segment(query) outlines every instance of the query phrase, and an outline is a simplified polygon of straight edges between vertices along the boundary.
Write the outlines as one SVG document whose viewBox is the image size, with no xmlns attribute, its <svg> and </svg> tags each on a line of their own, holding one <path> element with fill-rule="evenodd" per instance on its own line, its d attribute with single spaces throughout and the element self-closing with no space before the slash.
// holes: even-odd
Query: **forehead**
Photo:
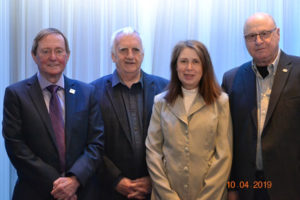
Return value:
<svg viewBox="0 0 300 200">
<path fill-rule="evenodd" d="M 196 51 L 194 49 L 187 47 L 186 47 L 180 52 L 179 57 L 180 58 L 186 58 L 190 57 L 195 58 L 199 58 L 199 56 L 198 56 Z"/>
<path fill-rule="evenodd" d="M 246 21 L 244 29 L 244 33 L 245 35 L 250 33 L 254 33 L 266 30 L 274 29 L 275 25 L 273 21 L 270 17 L 266 16 L 262 16 L 258 15 L 260 16 L 255 16 L 251 17 Z"/>
<path fill-rule="evenodd" d="M 142 47 L 141 40 L 136 34 L 123 34 L 119 35 L 116 39 L 116 46 L 119 47 L 137 47 L 141 48 Z"/>
<path fill-rule="evenodd" d="M 56 47 L 65 48 L 65 44 L 63 36 L 62 36 L 59 34 L 51 34 L 44 36 L 38 43 L 38 48 L 45 48 Z"/>
</svg>

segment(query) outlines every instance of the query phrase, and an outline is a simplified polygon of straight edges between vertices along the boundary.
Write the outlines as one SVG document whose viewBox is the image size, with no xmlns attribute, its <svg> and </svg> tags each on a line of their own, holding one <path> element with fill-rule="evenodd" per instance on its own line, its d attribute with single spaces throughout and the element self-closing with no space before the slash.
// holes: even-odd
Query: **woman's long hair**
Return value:
<svg viewBox="0 0 300 200">
<path fill-rule="evenodd" d="M 170 82 L 168 86 L 168 91 L 165 98 L 168 103 L 173 104 L 178 96 L 178 95 L 183 96 L 182 90 L 181 88 L 182 84 L 178 77 L 177 68 L 177 61 L 180 54 L 185 48 L 189 48 L 194 50 L 198 56 L 201 62 L 202 66 L 202 77 L 199 83 L 199 93 L 203 98 L 206 104 L 211 104 L 215 102 L 221 93 L 221 88 L 217 82 L 214 73 L 212 62 L 209 54 L 207 49 L 204 44 L 198 41 L 194 40 L 188 40 L 177 43 L 172 52 L 171 62 L 170 66 L 171 72 L 171 78 Z"/>
</svg>

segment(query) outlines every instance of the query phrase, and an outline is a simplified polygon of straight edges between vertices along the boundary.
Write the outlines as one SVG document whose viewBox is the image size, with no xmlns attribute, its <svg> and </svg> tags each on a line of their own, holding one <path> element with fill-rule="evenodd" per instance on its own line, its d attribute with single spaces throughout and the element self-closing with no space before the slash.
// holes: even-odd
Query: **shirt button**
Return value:
<svg viewBox="0 0 300 200">
<path fill-rule="evenodd" d="M 188 135 L 188 130 L 185 130 L 185 134 Z"/>
<path fill-rule="evenodd" d="M 189 152 L 189 148 L 187 147 L 183 148 L 185 149 L 185 152 Z"/>
<path fill-rule="evenodd" d="M 185 183 L 184 188 L 187 189 L 188 187 L 187 183 L 186 185 Z"/>
<path fill-rule="evenodd" d="M 186 165 L 184 168 L 185 173 L 186 172 L 188 172 L 188 167 Z"/>
</svg>

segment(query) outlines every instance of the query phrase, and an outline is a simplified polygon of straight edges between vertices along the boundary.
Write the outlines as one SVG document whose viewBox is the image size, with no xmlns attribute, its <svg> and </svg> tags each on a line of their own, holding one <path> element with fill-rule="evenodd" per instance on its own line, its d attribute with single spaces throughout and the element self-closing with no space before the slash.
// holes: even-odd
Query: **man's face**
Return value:
<svg viewBox="0 0 300 200">
<path fill-rule="evenodd" d="M 265 66 L 271 64 L 275 59 L 278 53 L 280 36 L 279 28 L 277 28 L 271 18 L 264 16 L 254 16 L 248 19 L 245 25 L 244 32 L 246 45 L 249 53 L 253 58 L 254 62 L 259 66 Z M 255 35 L 259 33 L 261 35 Z"/>
<path fill-rule="evenodd" d="M 112 59 L 116 64 L 117 69 L 118 73 L 121 77 L 123 76 L 132 75 L 136 75 L 140 72 L 141 64 L 143 60 L 144 55 L 142 46 L 140 38 L 135 34 L 123 35 L 122 34 L 118 36 L 117 35 L 115 47 L 115 53 L 112 53 Z"/>
<path fill-rule="evenodd" d="M 57 34 L 49 34 L 41 39 L 38 43 L 38 47 L 37 50 L 36 55 L 32 54 L 32 56 L 35 62 L 38 66 L 39 72 L 40 70 L 41 75 L 49 81 L 52 82 L 51 80 L 58 80 L 65 68 L 68 60 L 69 59 L 69 55 L 66 51 L 64 39 L 61 35 Z"/>
</svg>

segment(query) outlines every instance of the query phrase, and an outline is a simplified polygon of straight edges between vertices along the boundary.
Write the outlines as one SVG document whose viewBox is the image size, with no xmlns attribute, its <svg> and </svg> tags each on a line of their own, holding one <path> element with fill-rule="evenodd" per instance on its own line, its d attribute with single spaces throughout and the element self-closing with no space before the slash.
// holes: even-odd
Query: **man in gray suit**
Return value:
<svg viewBox="0 0 300 200">
<path fill-rule="evenodd" d="M 223 79 L 223 88 L 229 95 L 234 134 L 234 153 L 231 179 L 228 183 L 230 200 L 236 199 L 245 200 L 281 200 L 285 199 L 294 200 L 300 200 L 300 103 L 300 58 L 285 54 L 279 47 L 280 31 L 272 17 L 265 13 L 257 13 L 247 19 L 244 28 L 244 35 L 247 48 L 253 60 L 246 63 L 225 73 Z"/>
<path fill-rule="evenodd" d="M 105 133 L 105 155 L 104 159 L 106 167 L 99 178 L 102 184 L 100 188 L 102 194 L 102 198 L 106 200 L 137 199 L 149 199 L 151 188 L 151 183 L 146 164 L 145 153 L 145 140 L 152 110 L 154 96 L 162 91 L 167 86 L 167 80 L 146 73 L 141 70 L 141 66 L 144 56 L 144 52 L 141 39 L 138 32 L 128 26 L 115 32 L 112 37 L 112 51 L 111 53 L 112 59 L 116 64 L 116 70 L 111 74 L 103 77 L 91 83 L 96 87 L 96 97 L 100 105 L 103 116 Z"/>
</svg>

